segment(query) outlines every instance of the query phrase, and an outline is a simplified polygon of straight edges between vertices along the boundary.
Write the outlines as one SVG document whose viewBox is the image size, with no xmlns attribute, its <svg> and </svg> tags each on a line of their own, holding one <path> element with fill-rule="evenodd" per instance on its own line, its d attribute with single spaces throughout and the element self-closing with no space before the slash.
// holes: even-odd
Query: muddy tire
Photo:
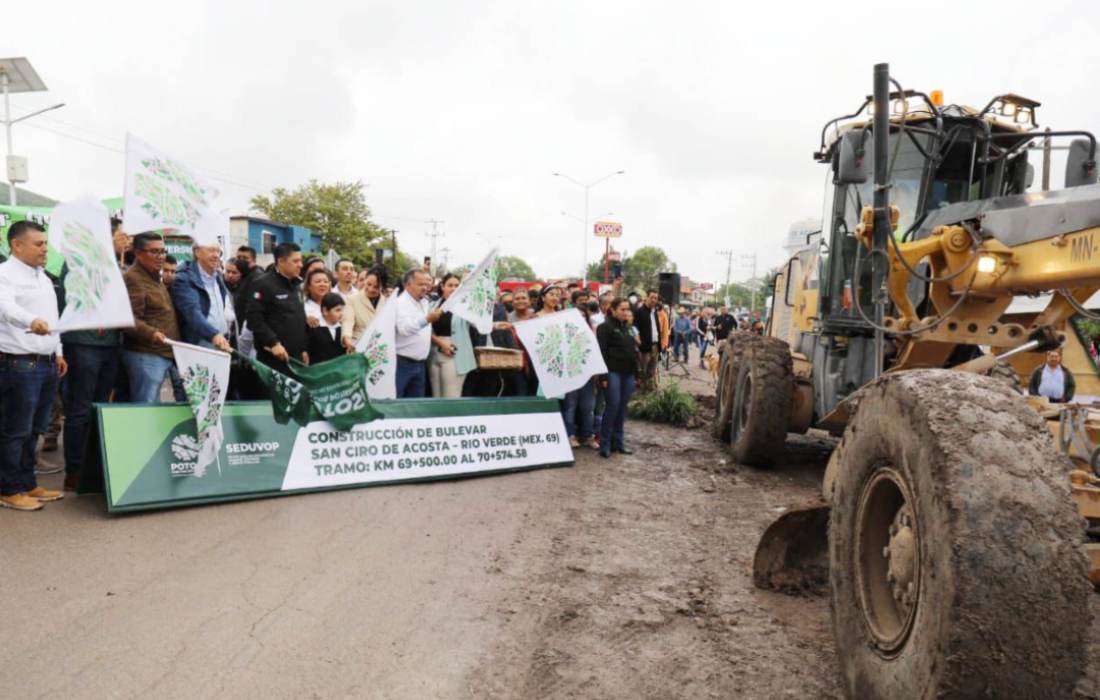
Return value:
<svg viewBox="0 0 1100 700">
<path fill-rule="evenodd" d="M 747 331 L 733 331 L 723 345 L 716 389 L 716 408 L 715 419 L 712 429 L 713 436 L 723 442 L 729 442 L 730 437 L 734 391 L 745 348 L 765 340 L 761 336 Z"/>
<path fill-rule="evenodd" d="M 1082 549 L 1084 525 L 1070 496 L 1067 461 L 1059 455 L 1041 418 L 1000 380 L 941 370 L 917 370 L 885 376 L 868 387 L 839 447 L 837 476 L 829 525 L 829 546 L 832 619 L 843 685 L 849 698 L 1071 697 L 1085 662 L 1091 588 Z"/>
<path fill-rule="evenodd" d="M 731 403 L 730 453 L 737 463 L 760 467 L 771 466 L 783 452 L 789 421 L 794 388 L 791 353 L 786 343 L 773 338 L 760 338 L 754 343 L 746 344 L 737 362 L 737 377 Z"/>
</svg>

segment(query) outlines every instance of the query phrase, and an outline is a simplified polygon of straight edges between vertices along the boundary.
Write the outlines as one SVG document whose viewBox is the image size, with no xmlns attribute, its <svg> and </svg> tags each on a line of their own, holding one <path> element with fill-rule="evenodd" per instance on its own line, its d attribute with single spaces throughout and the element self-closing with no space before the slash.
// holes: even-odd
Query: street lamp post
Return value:
<svg viewBox="0 0 1100 700">
<path fill-rule="evenodd" d="M 583 237 L 583 260 L 582 264 L 583 286 L 587 290 L 587 241 L 590 234 L 588 230 L 589 210 L 589 192 L 591 188 L 612 177 L 624 174 L 626 170 L 619 170 L 610 173 L 600 178 L 589 183 L 582 183 L 570 176 L 559 172 L 553 173 L 553 176 L 563 178 L 582 188 L 585 193 L 585 201 L 583 225 L 584 226 Z"/>
<path fill-rule="evenodd" d="M 4 104 L 4 122 L 6 133 L 7 157 L 6 161 L 9 196 L 9 204 L 13 206 L 17 205 L 17 198 L 14 173 L 20 168 L 25 170 L 26 161 L 17 158 L 13 153 L 12 125 L 38 115 L 65 106 L 62 103 L 38 110 L 17 119 L 12 119 L 10 109 L 10 92 L 39 92 L 47 89 L 44 83 L 26 58 L 15 57 L 0 59 L 0 90 L 3 94 Z"/>
</svg>

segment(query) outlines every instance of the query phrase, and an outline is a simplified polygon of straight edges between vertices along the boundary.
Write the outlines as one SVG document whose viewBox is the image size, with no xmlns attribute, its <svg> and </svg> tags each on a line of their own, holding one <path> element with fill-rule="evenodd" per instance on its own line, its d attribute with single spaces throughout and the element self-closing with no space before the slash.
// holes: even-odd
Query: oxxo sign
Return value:
<svg viewBox="0 0 1100 700">
<path fill-rule="evenodd" d="M 617 222 L 603 221 L 597 221 L 594 225 L 594 233 L 595 237 L 608 238 L 617 238 L 622 236 L 623 232 L 622 224 Z"/>
</svg>

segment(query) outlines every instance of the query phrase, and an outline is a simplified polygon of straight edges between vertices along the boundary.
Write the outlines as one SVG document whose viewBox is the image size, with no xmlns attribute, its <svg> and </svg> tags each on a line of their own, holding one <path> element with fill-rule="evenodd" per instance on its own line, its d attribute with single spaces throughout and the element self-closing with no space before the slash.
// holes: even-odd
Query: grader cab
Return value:
<svg viewBox="0 0 1100 700">
<path fill-rule="evenodd" d="M 850 697 L 1068 697 L 1084 668 L 1091 582 L 1100 572 L 1100 545 L 1095 542 L 1100 515 L 1100 489 L 1090 462 L 1099 463 L 1100 414 L 1085 408 L 1066 409 L 1023 397 L 1007 361 L 1062 345 L 1073 317 L 1091 314 L 1083 303 L 1100 289 L 1100 187 L 1096 183 L 1096 140 L 1089 132 L 1038 130 L 1038 102 L 1012 94 L 995 97 L 982 110 L 943 104 L 942 96 L 902 89 L 884 63 L 874 68 L 874 91 L 855 112 L 826 123 L 815 159 L 830 169 L 822 231 L 779 272 L 769 328 L 764 337 L 735 332 L 722 350 L 715 431 L 740 463 L 768 467 L 780 457 L 787 434 L 818 427 L 843 437 L 828 462 L 821 501 L 789 510 L 764 533 L 755 558 L 756 585 L 784 590 L 827 579 L 842 677 Z M 1015 297 L 1046 295 L 1049 301 L 1025 323 L 1006 314 Z M 1050 153 L 1066 149 L 1065 188 L 1049 190 Z M 1036 186 L 1033 154 L 1042 151 L 1042 186 Z"/>
</svg>

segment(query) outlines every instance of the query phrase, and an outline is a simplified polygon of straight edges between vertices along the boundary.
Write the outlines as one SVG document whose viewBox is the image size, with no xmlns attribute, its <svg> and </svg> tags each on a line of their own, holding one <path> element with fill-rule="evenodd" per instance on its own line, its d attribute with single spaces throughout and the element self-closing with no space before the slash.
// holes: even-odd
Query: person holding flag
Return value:
<svg viewBox="0 0 1100 700">
<path fill-rule="evenodd" d="M 231 346 L 228 340 L 233 311 L 232 301 L 223 276 L 219 269 L 221 249 L 218 245 L 192 247 L 193 261 L 187 264 L 178 272 L 177 277 L 170 290 L 171 297 L 177 311 L 183 342 L 230 352 Z"/>
<path fill-rule="evenodd" d="M 43 227 L 31 221 L 13 223 L 7 235 L 12 257 L 0 264 L 0 506 L 23 511 L 40 510 L 43 502 L 59 500 L 64 494 L 38 486 L 35 475 L 35 455 L 39 435 L 46 430 L 59 379 L 67 372 L 59 335 L 55 332 L 59 321 L 58 300 L 52 283 L 44 271 L 47 255 L 46 233 Z"/>
<path fill-rule="evenodd" d="M 427 380 L 426 366 L 432 340 L 432 324 L 441 318 L 443 311 L 439 308 L 429 310 L 428 294 L 432 281 L 431 275 L 421 269 L 415 268 L 405 273 L 403 278 L 404 292 L 395 300 L 391 302 L 396 304 L 396 350 L 397 354 L 396 385 L 397 398 L 424 398 Z"/>
<path fill-rule="evenodd" d="M 275 269 L 256 280 L 252 287 L 252 296 L 247 305 L 247 324 L 253 335 L 258 361 L 284 375 L 292 375 L 289 366 L 291 358 L 308 363 L 308 329 L 303 301 L 299 293 L 300 275 L 302 267 L 302 257 L 299 246 L 293 243 L 282 243 L 274 248 Z"/>
<path fill-rule="evenodd" d="M 134 323 L 120 261 L 132 245 L 118 218 L 111 218 L 101 202 L 85 197 L 58 205 L 52 213 L 50 235 L 52 245 L 65 259 L 61 272 L 61 281 L 64 292 L 64 307 L 58 325 L 70 370 L 59 392 L 64 409 L 63 442 L 65 465 L 64 490 L 76 490 L 88 453 L 88 440 L 94 403 L 107 403 L 121 373 L 121 328 L 132 327 Z"/>
<path fill-rule="evenodd" d="M 131 399 L 134 403 L 158 403 L 161 385 L 174 365 L 173 354 L 167 341 L 178 341 L 180 337 L 178 319 L 168 290 L 162 282 L 161 273 L 167 253 L 162 235 L 155 233 L 141 233 L 134 237 L 135 264 L 123 275 L 134 319 L 134 327 L 124 330 L 122 360 L 129 380 Z"/>
</svg>

